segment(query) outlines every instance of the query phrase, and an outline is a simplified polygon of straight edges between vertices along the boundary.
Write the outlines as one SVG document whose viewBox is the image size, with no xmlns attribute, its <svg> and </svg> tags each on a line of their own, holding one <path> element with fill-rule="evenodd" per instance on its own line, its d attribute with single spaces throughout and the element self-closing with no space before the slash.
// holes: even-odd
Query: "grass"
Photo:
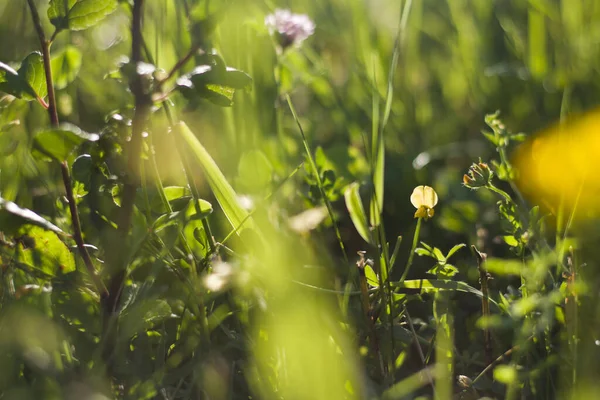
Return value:
<svg viewBox="0 0 600 400">
<path fill-rule="evenodd" d="M 0 4 L 0 37 L 18 38 L 0 42 L 0 345 L 0 394 L 6 398 L 77 398 L 96 396 L 129 399 L 362 399 L 593 398 L 599 392 L 598 301 L 596 183 L 584 161 L 595 157 L 596 112 L 589 112 L 580 124 L 570 118 L 597 105 L 600 6 L 589 0 L 518 3 L 450 1 L 303 1 L 292 4 L 292 12 L 307 14 L 317 28 L 295 47 L 264 27 L 265 16 L 286 3 L 194 0 L 119 3 L 111 14 L 70 21 L 79 30 L 57 29 L 47 17 L 46 3 Z M 83 62 L 48 62 L 68 46 Z M 434 189 L 440 202 L 416 202 L 410 193 Z M 65 121 L 70 123 L 93 135 L 51 131 Z M 43 129 L 58 139 L 42 143 L 33 137 Z M 27 55 L 41 49 L 46 58 Z M 136 67 L 123 59 L 145 62 Z M 556 120 L 559 128 L 544 128 Z"/>
</svg>

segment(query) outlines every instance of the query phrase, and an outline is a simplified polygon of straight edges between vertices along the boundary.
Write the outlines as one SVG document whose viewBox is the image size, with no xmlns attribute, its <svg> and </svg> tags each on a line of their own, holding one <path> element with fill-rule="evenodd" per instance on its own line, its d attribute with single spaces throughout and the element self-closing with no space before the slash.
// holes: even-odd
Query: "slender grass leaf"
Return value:
<svg viewBox="0 0 600 400">
<path fill-rule="evenodd" d="M 485 264 L 485 269 L 489 272 L 496 275 L 509 275 L 518 276 L 522 274 L 527 267 L 522 261 L 518 260 L 511 260 L 495 258 L 487 258 Z"/>
<path fill-rule="evenodd" d="M 462 248 L 467 246 L 463 243 L 453 246 L 452 250 L 450 249 L 445 258 L 448 259 L 455 253 Z"/>
<path fill-rule="evenodd" d="M 384 400 L 403 399 L 412 394 L 419 389 L 433 383 L 436 370 L 434 367 L 426 367 L 426 368 L 410 376 L 395 384 L 383 393 L 382 397 Z"/>
<path fill-rule="evenodd" d="M 356 229 L 362 238 L 369 244 L 373 244 L 372 236 L 368 226 L 367 219 L 359 192 L 359 184 L 355 182 L 349 185 L 344 192 L 345 203 L 350 215 L 352 221 Z"/>
<path fill-rule="evenodd" d="M 86 141 L 98 141 L 99 135 L 95 134 L 91 134 L 83 131 L 74 125 L 65 123 L 56 129 L 51 129 L 40 132 L 34 137 L 34 148 L 43 154 L 59 162 L 66 160 L 73 150 Z"/>
<path fill-rule="evenodd" d="M 417 289 L 422 291 L 420 292 L 436 292 L 442 290 L 450 290 L 470 293 L 482 298 L 484 297 L 483 293 L 479 290 L 462 281 L 444 280 L 436 280 L 419 279 L 415 280 L 407 280 L 400 282 L 391 282 L 392 287 L 403 289 Z M 496 305 L 498 304 L 492 299 L 488 297 L 488 300 Z"/>
<path fill-rule="evenodd" d="M 244 228 L 253 227 L 253 221 L 249 217 L 244 224 L 247 215 L 246 211 L 238 204 L 237 195 L 211 156 L 189 128 L 184 122 L 179 122 L 174 129 L 176 134 L 190 150 L 195 160 L 203 169 L 209 184 L 214 194 L 226 217 L 234 229 L 238 229 L 238 235 Z"/>
</svg>

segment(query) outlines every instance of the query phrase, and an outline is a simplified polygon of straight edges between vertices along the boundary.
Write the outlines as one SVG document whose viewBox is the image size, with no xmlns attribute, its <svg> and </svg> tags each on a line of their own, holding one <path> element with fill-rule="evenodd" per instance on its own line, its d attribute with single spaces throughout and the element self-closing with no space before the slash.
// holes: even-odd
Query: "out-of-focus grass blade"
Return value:
<svg viewBox="0 0 600 400">
<path fill-rule="evenodd" d="M 536 78 L 543 78 L 547 71 L 548 64 L 546 54 L 546 37 L 545 16 L 537 10 L 531 9 L 528 14 L 528 25 L 529 55 L 529 68 L 532 76 Z"/>
<path fill-rule="evenodd" d="M 370 204 L 370 222 L 373 227 L 379 226 L 380 222 L 380 217 L 383 207 L 384 183 L 384 174 L 385 152 L 383 137 L 383 127 L 380 127 L 379 116 L 380 111 L 379 102 L 379 95 L 374 89 L 373 93 L 372 122 L 371 162 L 373 186 L 373 192 Z"/>
<path fill-rule="evenodd" d="M 251 218 L 247 218 L 247 214 L 238 203 L 236 193 L 227 180 L 213 159 L 193 133 L 183 121 L 174 126 L 175 132 L 190 150 L 194 160 L 202 167 L 205 173 L 209 184 L 215 196 L 223 211 L 233 228 L 239 228 L 237 231 L 238 235 L 244 228 L 255 227 Z"/>
<path fill-rule="evenodd" d="M 418 279 L 416 280 L 407 280 L 399 282 L 392 282 L 391 284 L 393 288 L 414 289 L 418 289 L 424 292 L 436 292 L 440 290 L 445 290 L 460 291 L 474 294 L 483 299 L 483 293 L 479 290 L 462 281 L 442 280 L 434 280 Z M 490 298 L 489 301 L 496 305 L 498 304 Z"/>
<path fill-rule="evenodd" d="M 435 398 L 440 400 L 453 398 L 453 388 L 454 362 L 453 358 L 454 336 L 454 320 L 453 315 L 450 310 L 450 293 L 446 291 L 440 291 L 435 294 L 433 304 L 433 314 L 436 321 L 436 340 L 435 345 L 436 365 Z"/>
<path fill-rule="evenodd" d="M 345 202 L 351 218 L 354 225 L 361 237 L 369 244 L 373 244 L 372 236 L 368 226 L 367 219 L 359 192 L 359 184 L 355 182 L 348 186 L 344 192 Z"/>
<path fill-rule="evenodd" d="M 431 367 L 428 367 L 395 384 L 390 388 L 384 392 L 382 398 L 385 400 L 401 399 L 413 393 L 422 387 L 433 383 L 433 378 L 435 373 L 435 369 Z"/>
</svg>

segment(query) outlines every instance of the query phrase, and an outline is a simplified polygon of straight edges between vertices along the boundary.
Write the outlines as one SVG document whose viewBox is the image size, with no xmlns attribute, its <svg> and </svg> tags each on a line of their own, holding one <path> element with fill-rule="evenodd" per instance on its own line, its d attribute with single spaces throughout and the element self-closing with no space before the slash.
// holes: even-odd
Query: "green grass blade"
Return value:
<svg viewBox="0 0 600 400">
<path fill-rule="evenodd" d="M 344 194 L 346 206 L 348 210 L 352 221 L 356 229 L 362 238 L 369 244 L 373 244 L 373 241 L 371 233 L 369 229 L 367 219 L 359 192 L 359 184 L 355 182 L 348 186 L 345 191 Z"/>
<path fill-rule="evenodd" d="M 207 180 L 215 196 L 225 215 L 232 227 L 238 229 L 238 234 L 246 228 L 255 227 L 251 219 L 246 220 L 247 216 L 247 212 L 238 204 L 237 195 L 213 159 L 204 147 L 184 122 L 180 122 L 174 126 L 174 131 L 190 150 L 193 160 L 197 162 L 203 169 L 206 175 Z"/>
<path fill-rule="evenodd" d="M 479 290 L 462 281 L 442 280 L 437 280 L 417 279 L 415 280 L 407 280 L 399 282 L 391 282 L 392 287 L 399 289 L 418 289 L 424 292 L 436 292 L 442 290 L 450 290 L 464 292 L 473 294 L 483 299 L 483 293 Z M 488 300 L 494 304 L 498 305 L 494 300 L 490 299 Z"/>
</svg>

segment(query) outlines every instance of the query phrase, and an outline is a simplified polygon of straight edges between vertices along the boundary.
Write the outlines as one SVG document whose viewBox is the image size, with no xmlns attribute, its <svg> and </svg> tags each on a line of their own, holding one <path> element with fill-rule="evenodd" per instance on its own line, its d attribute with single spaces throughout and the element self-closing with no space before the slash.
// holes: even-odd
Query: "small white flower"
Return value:
<svg viewBox="0 0 600 400">
<path fill-rule="evenodd" d="M 266 16 L 265 20 L 265 24 L 269 30 L 269 33 L 275 37 L 283 50 L 293 45 L 298 46 L 306 39 L 314 33 L 315 28 L 315 24 L 307 15 L 301 14 L 293 14 L 288 10 L 280 9 L 276 9 L 274 13 Z"/>
<path fill-rule="evenodd" d="M 231 280 L 233 273 L 233 269 L 231 265 L 227 263 L 223 262 L 219 262 L 213 265 L 213 272 L 204 278 L 204 282 L 205 286 L 211 291 L 215 292 L 223 290 L 227 286 Z"/>
</svg>

